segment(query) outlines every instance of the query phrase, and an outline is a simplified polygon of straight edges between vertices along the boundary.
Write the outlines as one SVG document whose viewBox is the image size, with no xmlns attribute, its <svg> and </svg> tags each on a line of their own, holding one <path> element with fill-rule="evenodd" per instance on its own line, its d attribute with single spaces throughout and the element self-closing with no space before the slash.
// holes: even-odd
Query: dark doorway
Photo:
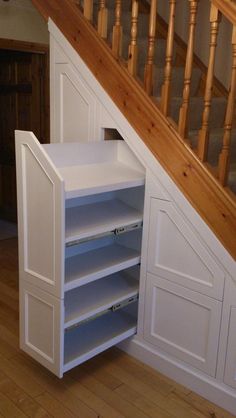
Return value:
<svg viewBox="0 0 236 418">
<path fill-rule="evenodd" d="M 42 143 L 49 142 L 49 105 L 48 100 L 49 96 L 48 54 L 46 49 L 42 52 L 38 52 L 33 44 L 27 45 L 23 44 L 22 49 L 31 47 L 33 50 L 22 51 L 19 44 L 16 41 L 18 50 L 4 48 L 0 49 L 0 218 L 11 221 L 16 221 L 17 217 L 16 200 L 16 181 L 14 131 L 15 129 L 32 131 Z M 10 41 L 12 49 L 14 46 L 14 41 Z"/>
</svg>

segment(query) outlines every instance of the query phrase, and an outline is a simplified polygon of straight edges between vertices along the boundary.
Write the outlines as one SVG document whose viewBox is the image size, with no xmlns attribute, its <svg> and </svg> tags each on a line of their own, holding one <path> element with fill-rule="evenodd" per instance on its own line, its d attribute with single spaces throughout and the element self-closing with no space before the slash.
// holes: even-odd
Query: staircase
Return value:
<svg viewBox="0 0 236 418">
<path fill-rule="evenodd" d="M 128 1 L 123 2 L 114 0 L 100 1 L 85 0 L 81 2 L 69 0 L 65 0 L 62 8 L 58 0 L 32 1 L 47 20 L 50 16 L 71 43 L 154 155 L 211 228 L 234 258 L 236 257 L 235 233 L 236 217 L 236 159 L 235 150 L 236 132 L 234 128 L 234 107 L 236 79 L 236 72 L 233 64 L 229 93 L 214 77 L 214 68 L 216 41 L 221 13 L 225 15 L 235 27 L 235 5 L 227 0 L 211 2 L 210 23 L 210 57 L 207 69 L 194 55 L 194 40 L 198 1 L 189 1 L 189 44 L 183 47 L 174 31 L 174 20 L 176 1 L 169 1 L 169 23 L 165 23 L 157 14 L 156 1 L 151 1 L 151 6 L 144 2 Z M 235 53 L 235 30 L 233 28 L 232 45 Z"/>
</svg>

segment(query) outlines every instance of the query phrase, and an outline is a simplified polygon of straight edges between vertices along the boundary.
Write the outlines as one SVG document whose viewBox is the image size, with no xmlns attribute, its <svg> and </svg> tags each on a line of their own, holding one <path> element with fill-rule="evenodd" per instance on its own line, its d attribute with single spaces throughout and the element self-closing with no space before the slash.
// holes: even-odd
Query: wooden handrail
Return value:
<svg viewBox="0 0 236 418">
<path fill-rule="evenodd" d="M 236 3 L 230 0 L 210 0 L 228 20 L 234 25 L 236 25 Z"/>
<path fill-rule="evenodd" d="M 95 76 L 114 102 L 136 131 L 145 144 L 182 191 L 229 252 L 236 260 L 236 243 L 234 231 L 236 230 L 236 200 L 222 188 L 217 180 L 207 170 L 192 151 L 184 143 L 172 126 L 160 111 L 154 102 L 146 93 L 138 81 L 119 63 L 107 44 L 98 36 L 96 30 L 83 16 L 79 9 L 69 0 L 64 0 L 61 8 L 61 0 L 32 0 L 35 6 L 42 12 L 45 17 L 50 16 Z"/>
</svg>

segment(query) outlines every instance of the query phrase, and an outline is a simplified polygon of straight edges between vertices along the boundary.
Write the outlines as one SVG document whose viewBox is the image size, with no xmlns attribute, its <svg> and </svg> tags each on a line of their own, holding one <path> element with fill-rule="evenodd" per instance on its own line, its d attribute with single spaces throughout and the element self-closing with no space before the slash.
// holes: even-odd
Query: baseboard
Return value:
<svg viewBox="0 0 236 418">
<path fill-rule="evenodd" d="M 236 391 L 222 383 L 213 379 L 194 369 L 187 366 L 152 348 L 144 341 L 137 338 L 139 337 L 134 337 L 122 342 L 118 347 L 132 356 L 168 377 L 179 383 L 226 410 L 235 415 L 236 413 Z"/>
</svg>

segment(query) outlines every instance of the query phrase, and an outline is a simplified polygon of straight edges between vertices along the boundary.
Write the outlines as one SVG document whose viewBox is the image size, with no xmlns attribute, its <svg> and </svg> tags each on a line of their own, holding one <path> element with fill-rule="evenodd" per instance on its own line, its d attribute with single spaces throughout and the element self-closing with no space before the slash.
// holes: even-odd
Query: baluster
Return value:
<svg viewBox="0 0 236 418">
<path fill-rule="evenodd" d="M 198 143 L 198 148 L 197 152 L 199 157 L 201 161 L 205 161 L 207 157 L 208 150 L 209 134 L 209 122 L 211 106 L 212 94 L 213 83 L 214 73 L 215 59 L 217 43 L 217 39 L 221 15 L 218 9 L 212 4 L 211 6 L 210 17 L 211 28 L 210 37 L 210 46 L 208 68 L 204 100 L 204 109 L 202 119 L 202 126 L 199 132 Z"/>
<path fill-rule="evenodd" d="M 235 103 L 236 91 L 236 26 L 234 26 L 232 36 L 232 69 L 231 80 L 228 99 L 225 119 L 224 130 L 223 143 L 222 150 L 219 157 L 219 179 L 222 185 L 226 185 L 228 176 L 229 162 L 230 150 L 231 136 L 232 124 L 233 120 Z"/>
<path fill-rule="evenodd" d="M 136 0 L 132 0 L 132 7 L 131 28 L 131 42 L 129 46 L 128 55 L 128 69 L 129 71 L 132 75 L 136 75 L 137 65 L 137 33 L 138 13 L 138 1 Z"/>
<path fill-rule="evenodd" d="M 122 37 L 123 31 L 121 23 L 121 16 L 122 0 L 116 0 L 115 15 L 115 24 L 113 27 L 112 49 L 113 53 L 117 56 L 119 56 L 121 55 L 122 47 Z"/>
<path fill-rule="evenodd" d="M 93 13 L 93 0 L 84 0 L 84 14 L 85 18 L 89 20 L 90 21 L 92 21 Z"/>
<path fill-rule="evenodd" d="M 169 22 L 167 38 L 166 59 L 164 75 L 164 81 L 162 86 L 161 95 L 161 109 L 165 116 L 169 115 L 168 114 L 170 97 L 170 92 L 172 72 L 173 49 L 174 45 L 174 30 L 175 18 L 176 0 L 169 0 L 170 5 Z"/>
<path fill-rule="evenodd" d="M 153 71 L 154 53 L 155 47 L 156 25 L 157 4 L 157 0 L 152 0 L 151 3 L 150 13 L 149 26 L 148 44 L 147 59 L 145 67 L 144 80 L 144 86 L 147 93 L 147 94 L 151 95 L 153 91 Z"/>
<path fill-rule="evenodd" d="M 199 0 L 193 1 L 189 0 L 190 6 L 190 13 L 189 34 L 187 52 L 186 63 L 185 68 L 184 81 L 183 98 L 182 105 L 180 110 L 179 119 L 179 123 L 178 127 L 180 135 L 185 138 L 187 137 L 188 121 L 189 104 L 190 94 L 190 86 L 192 73 L 193 61 L 194 47 L 195 29 L 196 23 L 197 11 Z"/>
<path fill-rule="evenodd" d="M 107 9 L 105 4 L 105 0 L 100 0 L 99 3 L 98 22 L 98 32 L 101 37 L 105 39 L 107 38 L 107 34 L 108 16 L 108 9 Z"/>
</svg>

